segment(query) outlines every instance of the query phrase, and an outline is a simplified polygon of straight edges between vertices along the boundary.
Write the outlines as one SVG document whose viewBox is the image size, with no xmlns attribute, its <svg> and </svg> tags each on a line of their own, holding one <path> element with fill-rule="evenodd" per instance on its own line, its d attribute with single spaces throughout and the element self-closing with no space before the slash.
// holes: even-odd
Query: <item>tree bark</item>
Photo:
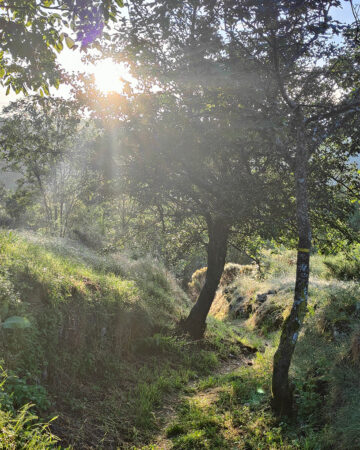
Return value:
<svg viewBox="0 0 360 450">
<path fill-rule="evenodd" d="M 305 130 L 300 129 L 297 134 L 297 139 L 298 145 L 296 155 L 296 165 L 295 169 L 296 185 L 297 218 L 298 236 L 298 244 L 296 277 L 293 306 L 290 314 L 285 322 L 283 327 L 279 346 L 274 356 L 273 374 L 272 383 L 272 405 L 274 412 L 278 415 L 285 415 L 292 416 L 293 408 L 292 390 L 289 384 L 289 368 L 299 334 L 307 309 L 310 255 L 311 245 L 311 228 L 309 214 L 307 183 L 308 149 L 307 151 Z"/>
<path fill-rule="evenodd" d="M 227 250 L 227 246 L 229 230 L 229 226 L 226 220 L 222 217 L 214 217 L 207 220 L 208 225 L 209 241 L 207 251 L 207 271 L 204 285 L 196 302 L 187 318 L 181 325 L 184 331 L 190 334 L 193 339 L 201 339 L 206 329 L 206 319 L 216 293 L 223 272 Z"/>
</svg>

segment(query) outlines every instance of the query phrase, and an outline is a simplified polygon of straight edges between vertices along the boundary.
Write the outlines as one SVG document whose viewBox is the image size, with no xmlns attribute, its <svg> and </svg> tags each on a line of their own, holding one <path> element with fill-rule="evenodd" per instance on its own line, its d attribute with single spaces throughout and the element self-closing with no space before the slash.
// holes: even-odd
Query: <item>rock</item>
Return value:
<svg viewBox="0 0 360 450">
<path fill-rule="evenodd" d="M 245 299 L 246 298 L 239 296 L 241 297 L 239 297 L 234 301 L 236 302 L 231 303 L 230 302 L 229 309 L 231 311 L 238 309 L 240 303 L 242 303 Z M 230 301 L 231 302 L 231 298 Z"/>
<path fill-rule="evenodd" d="M 242 302 L 238 302 L 235 304 L 231 305 L 231 312 L 233 316 L 233 317 L 238 318 L 245 318 L 245 319 L 249 317 L 253 310 L 252 304 L 248 301 L 240 301 Z"/>
<path fill-rule="evenodd" d="M 265 293 L 263 294 L 258 294 L 256 297 L 256 302 L 261 304 L 265 302 L 267 299 L 267 294 Z"/>
</svg>

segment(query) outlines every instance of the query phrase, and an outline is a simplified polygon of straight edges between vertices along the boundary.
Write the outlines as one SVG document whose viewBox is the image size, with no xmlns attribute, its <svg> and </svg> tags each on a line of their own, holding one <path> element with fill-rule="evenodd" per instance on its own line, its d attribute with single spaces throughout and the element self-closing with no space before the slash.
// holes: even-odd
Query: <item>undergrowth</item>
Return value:
<svg viewBox="0 0 360 450">
<path fill-rule="evenodd" d="M 359 449 L 360 389 L 358 373 L 360 366 L 360 289 L 354 281 L 342 281 L 332 278 L 355 279 L 353 275 L 344 276 L 342 264 L 337 274 L 327 262 L 344 261 L 342 256 L 324 258 L 316 254 L 312 259 L 308 314 L 296 348 L 290 374 L 294 388 L 295 414 L 292 420 L 277 419 L 272 414 L 270 406 L 272 357 L 278 343 L 281 325 L 291 306 L 295 269 L 294 251 L 264 251 L 264 272 L 261 278 L 250 271 L 241 271 L 222 286 L 218 302 L 225 302 L 228 308 L 222 317 L 231 312 L 230 304 L 246 304 L 247 317 L 236 318 L 230 315 L 222 321 L 209 317 L 205 339 L 201 342 L 192 342 L 177 334 L 175 322 L 188 311 L 190 303 L 173 278 L 161 265 L 148 259 L 132 260 L 123 255 L 98 255 L 71 242 L 40 238 L 30 234 L 19 234 L 3 231 L 0 235 L 0 347 L 4 369 L 0 393 L 0 448 L 48 448 L 71 445 L 77 448 L 158 448 L 152 441 L 163 425 L 162 409 L 173 396 L 179 398 L 176 418 L 167 426 L 166 435 L 174 447 L 180 449 L 206 448 L 211 449 L 241 448 L 248 449 Z M 258 348 L 256 358 L 232 373 L 223 374 L 218 370 L 223 360 L 240 357 L 246 349 L 245 345 Z"/>
<path fill-rule="evenodd" d="M 175 449 L 295 449 L 336 449 L 347 450 L 360 448 L 360 396 L 360 384 L 358 374 L 360 366 L 360 289 L 356 283 L 333 280 L 323 257 L 315 255 L 312 266 L 313 272 L 310 285 L 308 314 L 295 351 L 290 373 L 294 391 L 294 417 L 286 419 L 274 417 L 270 408 L 271 392 L 272 359 L 279 340 L 281 326 L 274 330 L 268 325 L 272 323 L 271 310 L 264 324 L 257 325 L 254 312 L 245 320 L 232 322 L 237 324 L 242 341 L 249 339 L 259 350 L 253 364 L 243 366 L 231 374 L 211 376 L 200 381 L 190 396 L 186 396 L 178 408 L 176 418 L 168 426 L 165 433 Z M 294 281 L 294 252 L 287 251 L 280 253 L 267 253 L 267 272 L 263 279 L 244 275 L 234 280 L 230 286 L 230 294 L 255 303 L 257 295 L 271 291 L 266 302 L 278 305 L 286 314 L 292 302 L 292 289 Z"/>
<path fill-rule="evenodd" d="M 58 448 L 58 443 L 59 439 L 50 431 L 51 420 L 47 422 L 42 422 L 34 412 L 34 404 L 26 402 L 32 401 L 37 402 L 40 408 L 45 406 L 43 402 L 47 402 L 46 391 L 40 386 L 35 386 L 27 385 L 25 382 L 14 375 L 9 375 L 0 365 L 0 373 L 1 377 L 0 384 L 0 449 L 43 449 Z"/>
<path fill-rule="evenodd" d="M 170 274 L 159 264 L 147 259 L 133 261 L 122 255 L 100 256 L 70 241 L 45 239 L 32 235 L 2 231 L 0 235 L 0 322 L 16 317 L 25 319 L 30 326 L 11 328 L 0 327 L 0 348 L 8 374 L 7 391 L 1 396 L 2 408 L 7 408 L 11 397 L 14 418 L 28 403 L 34 404 L 31 414 L 40 415 L 47 421 L 54 416 L 59 416 L 51 425 L 52 431 L 62 439 L 62 445 L 73 444 L 75 448 L 124 446 L 149 440 L 160 425 L 154 413 L 169 393 L 182 388 L 192 379 L 209 374 L 229 353 L 240 352 L 239 337 L 228 327 L 214 320 L 209 325 L 206 338 L 202 343 L 193 343 L 176 334 L 175 325 L 177 320 L 188 311 L 189 301 Z"/>
</svg>

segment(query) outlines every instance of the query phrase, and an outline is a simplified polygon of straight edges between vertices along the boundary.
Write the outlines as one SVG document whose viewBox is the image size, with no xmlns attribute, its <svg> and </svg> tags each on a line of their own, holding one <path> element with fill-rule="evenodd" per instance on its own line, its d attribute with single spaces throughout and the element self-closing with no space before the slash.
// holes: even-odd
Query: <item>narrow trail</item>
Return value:
<svg viewBox="0 0 360 450">
<path fill-rule="evenodd" d="M 165 405 L 157 412 L 158 423 L 161 424 L 161 430 L 152 443 L 152 448 L 167 450 L 173 448 L 173 443 L 166 435 L 166 430 L 168 426 L 174 422 L 177 416 L 177 407 L 184 401 L 188 401 L 193 402 L 199 406 L 204 407 L 209 407 L 217 401 L 223 388 L 218 386 L 201 389 L 198 387 L 202 380 L 206 380 L 209 376 L 205 376 L 200 379 L 193 380 L 186 386 L 183 394 L 175 393 L 168 398 Z M 242 353 L 233 358 L 221 361 L 220 366 L 209 375 L 213 377 L 226 375 L 234 372 L 241 367 L 252 364 L 253 353 L 247 352 L 247 354 Z"/>
</svg>

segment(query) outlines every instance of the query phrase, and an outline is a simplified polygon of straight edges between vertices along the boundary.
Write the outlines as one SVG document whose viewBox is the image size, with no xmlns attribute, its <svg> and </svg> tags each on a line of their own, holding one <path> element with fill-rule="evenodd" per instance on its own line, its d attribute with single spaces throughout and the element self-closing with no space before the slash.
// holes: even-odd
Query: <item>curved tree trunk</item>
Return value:
<svg viewBox="0 0 360 450">
<path fill-rule="evenodd" d="M 205 283 L 196 302 L 187 318 L 182 324 L 182 328 L 194 339 L 202 339 L 206 328 L 206 319 L 214 298 L 223 272 L 227 250 L 227 245 L 229 230 L 229 226 L 224 218 L 215 217 L 208 220 L 208 226 L 209 240 L 207 252 L 208 253 L 207 262 L 207 269 Z"/>
<path fill-rule="evenodd" d="M 294 295 L 294 300 L 291 312 L 284 325 L 281 336 L 279 346 L 274 356 L 274 362 L 272 384 L 272 406 L 275 413 L 279 415 L 292 415 L 292 390 L 289 385 L 289 368 L 299 333 L 301 327 L 306 313 L 307 307 L 309 276 L 309 270 L 311 243 L 311 228 L 309 214 L 307 187 L 307 173 L 308 153 L 305 141 L 307 139 L 303 131 L 298 133 L 298 141 L 299 145 L 297 150 L 295 175 L 296 179 L 296 192 L 297 208 L 298 246 L 297 260 L 296 279 Z"/>
</svg>

